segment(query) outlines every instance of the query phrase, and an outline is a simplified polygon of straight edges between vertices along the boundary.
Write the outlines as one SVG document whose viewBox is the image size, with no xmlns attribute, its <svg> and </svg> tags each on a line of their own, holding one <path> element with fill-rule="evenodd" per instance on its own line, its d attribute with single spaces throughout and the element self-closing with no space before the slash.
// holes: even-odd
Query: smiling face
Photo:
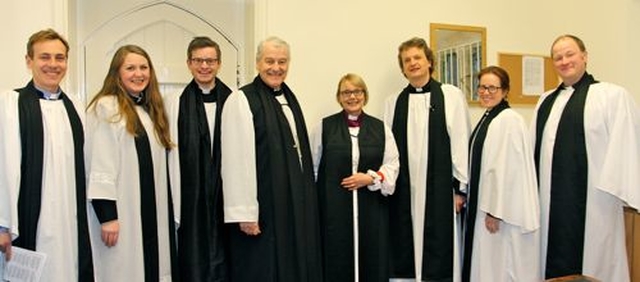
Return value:
<svg viewBox="0 0 640 282">
<path fill-rule="evenodd" d="M 488 109 L 491 109 L 497 105 L 506 97 L 507 93 L 502 87 L 502 83 L 499 77 L 492 73 L 486 73 L 481 76 L 478 87 L 478 94 L 480 105 Z"/>
<path fill-rule="evenodd" d="M 581 49 L 574 39 L 567 37 L 562 37 L 556 41 L 552 47 L 552 57 L 554 66 L 556 71 L 563 81 L 564 85 L 570 86 L 579 81 L 586 71 L 586 67 L 588 59 L 587 51 Z"/>
<path fill-rule="evenodd" d="M 145 57 L 134 53 L 128 53 L 125 58 L 124 61 L 119 70 L 120 79 L 126 91 L 131 94 L 137 94 L 143 92 L 149 84 L 150 74 L 150 68 L 149 63 Z"/>
<path fill-rule="evenodd" d="M 429 70 L 432 64 L 430 63 L 425 54 L 424 50 L 417 47 L 411 47 L 404 50 L 400 53 L 402 64 L 402 71 L 405 76 L 414 87 L 419 87 L 425 85 L 429 81 L 430 77 L 430 72 Z"/>
<path fill-rule="evenodd" d="M 67 50 L 64 44 L 59 40 L 48 40 L 38 42 L 33 45 L 33 57 L 26 55 L 26 61 L 27 67 L 31 70 L 35 86 L 47 91 L 54 93 L 58 91 L 60 82 L 61 82 L 65 75 L 67 70 Z"/>
<path fill-rule="evenodd" d="M 256 68 L 262 81 L 266 83 L 270 88 L 278 89 L 286 78 L 289 65 L 289 52 L 288 48 L 282 45 L 276 45 L 275 43 L 266 41 L 268 42 L 263 43 L 261 56 L 257 60 Z"/>
<path fill-rule="evenodd" d="M 357 116 L 361 114 L 363 108 L 366 103 L 367 97 L 366 88 L 361 87 L 356 85 L 348 80 L 343 80 L 340 85 L 338 93 L 338 100 L 343 109 L 350 115 Z"/>
<path fill-rule="evenodd" d="M 191 52 L 191 55 L 187 62 L 188 67 L 196 83 L 202 87 L 207 88 L 212 88 L 216 77 L 220 68 L 220 61 L 216 49 L 213 47 L 203 47 L 205 48 L 196 49 Z"/>
</svg>

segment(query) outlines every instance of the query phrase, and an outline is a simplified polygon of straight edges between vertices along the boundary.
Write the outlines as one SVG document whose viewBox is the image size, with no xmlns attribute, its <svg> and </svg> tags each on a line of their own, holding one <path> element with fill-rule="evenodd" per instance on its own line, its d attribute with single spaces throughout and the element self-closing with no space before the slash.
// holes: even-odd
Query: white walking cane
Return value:
<svg viewBox="0 0 640 282">
<path fill-rule="evenodd" d="M 359 227 L 358 216 L 358 198 L 357 189 L 352 191 L 353 213 L 353 231 L 354 237 L 353 235 L 354 245 L 354 274 L 355 282 L 359 282 L 359 230 L 358 225 Z"/>
</svg>

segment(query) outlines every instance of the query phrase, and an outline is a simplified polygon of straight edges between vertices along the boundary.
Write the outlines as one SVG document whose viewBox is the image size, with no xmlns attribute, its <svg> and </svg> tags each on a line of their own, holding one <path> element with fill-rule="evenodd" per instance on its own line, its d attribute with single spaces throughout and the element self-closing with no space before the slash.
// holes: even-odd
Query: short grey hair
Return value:
<svg viewBox="0 0 640 282">
<path fill-rule="evenodd" d="M 263 55 L 264 47 L 267 43 L 270 43 L 274 45 L 274 47 L 279 48 L 285 48 L 289 58 L 290 56 L 290 47 L 288 43 L 282 39 L 276 36 L 270 36 L 262 41 L 258 44 L 256 56 L 256 62 L 257 62 L 261 59 Z"/>
</svg>

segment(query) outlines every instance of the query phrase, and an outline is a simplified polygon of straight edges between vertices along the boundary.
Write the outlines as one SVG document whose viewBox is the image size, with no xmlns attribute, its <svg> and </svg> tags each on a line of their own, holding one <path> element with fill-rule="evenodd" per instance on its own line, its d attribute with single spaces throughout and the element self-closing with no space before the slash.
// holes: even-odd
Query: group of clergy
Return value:
<svg viewBox="0 0 640 282">
<path fill-rule="evenodd" d="M 640 178 L 640 113 L 632 96 L 623 87 L 594 80 L 586 70 L 588 54 L 582 40 L 572 35 L 561 35 L 553 42 L 550 54 L 562 83 L 541 96 L 530 125 L 515 111 L 510 108 L 507 98 L 510 87 L 509 75 L 504 69 L 494 66 L 484 68 L 477 74 L 479 103 L 487 111 L 471 131 L 465 98 L 459 88 L 440 83 L 432 78 L 434 63 L 433 53 L 422 38 L 412 38 L 402 43 L 398 50 L 399 65 L 409 84 L 398 94 L 387 98 L 383 121 L 364 113 L 363 108 L 369 98 L 369 91 L 362 78 L 354 74 L 347 74 L 340 79 L 335 96 L 343 111 L 324 118 L 311 135 L 311 148 L 319 202 L 321 250 L 324 281 L 540 281 L 576 275 L 581 275 L 601 281 L 630 281 L 624 241 L 623 207 L 640 208 L 640 190 L 634 187 Z"/>
<path fill-rule="evenodd" d="M 500 67 L 490 66 L 478 72 L 477 95 L 486 112 L 472 131 L 465 97 L 459 88 L 433 80 L 434 54 L 422 38 L 410 38 L 398 47 L 398 63 L 409 84 L 397 94 L 387 98 L 382 120 L 363 112 L 371 94 L 362 77 L 352 73 L 342 76 L 334 96 L 343 110 L 324 118 L 309 135 L 297 97 L 285 82 L 291 57 L 288 42 L 272 36 L 259 43 L 256 55 L 257 77 L 234 92 L 216 76 L 223 60 L 219 45 L 207 37 L 195 37 L 188 46 L 186 63 L 194 79 L 180 92 L 161 96 L 152 60 L 142 47 L 126 44 L 115 51 L 102 87 L 85 109 L 59 86 L 66 73 L 69 45 L 61 35 L 49 28 L 32 34 L 27 44 L 26 62 L 33 78 L 25 87 L 0 94 L 0 252 L 8 262 L 13 255 L 12 248 L 19 247 L 48 255 L 42 278 L 48 281 L 502 281 L 537 281 L 578 274 L 605 281 L 630 281 L 624 239 L 623 207 L 640 208 L 640 152 L 640 113 L 631 95 L 623 87 L 595 80 L 586 70 L 588 55 L 583 41 L 572 35 L 561 35 L 551 45 L 551 56 L 562 84 L 541 96 L 529 127 L 506 99 L 510 86 L 509 74 Z"/>
<path fill-rule="evenodd" d="M 3 261 L 10 261 L 17 247 L 46 254 L 46 260 L 41 279 L 49 281 L 227 281 L 227 271 L 221 200 L 219 117 L 222 110 L 215 105 L 230 94 L 231 90 L 216 77 L 221 61 L 220 46 L 208 37 L 196 37 L 189 43 L 187 64 L 194 78 L 182 93 L 162 97 L 153 65 L 148 53 L 141 47 L 134 45 L 122 45 L 114 54 L 102 86 L 85 109 L 74 97 L 63 92 L 59 85 L 66 74 L 69 44 L 60 34 L 50 28 L 32 34 L 27 44 L 26 64 L 32 73 L 32 79 L 25 87 L 0 94 L 0 133 L 5 141 L 0 147 L 0 249 Z M 0 269 L 0 279 L 13 278 L 4 276 L 4 269 Z"/>
</svg>

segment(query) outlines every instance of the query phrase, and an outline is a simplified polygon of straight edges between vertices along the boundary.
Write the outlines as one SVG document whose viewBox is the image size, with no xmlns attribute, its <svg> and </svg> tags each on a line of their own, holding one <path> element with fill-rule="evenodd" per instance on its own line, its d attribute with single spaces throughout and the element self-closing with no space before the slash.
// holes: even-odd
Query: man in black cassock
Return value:
<svg viewBox="0 0 640 282">
<path fill-rule="evenodd" d="M 220 168 L 220 117 L 225 100 L 232 91 L 229 87 L 216 77 L 221 65 L 221 53 L 219 45 L 207 37 L 195 37 L 190 43 L 187 50 L 187 65 L 194 78 L 180 94 L 167 97 L 166 104 L 173 138 L 177 143 L 177 150 L 172 150 L 169 156 L 171 181 L 177 196 L 174 202 L 179 202 L 175 210 L 180 223 L 178 230 L 178 243 L 179 273 L 182 281 L 227 281 L 227 260 L 226 256 L 227 238 L 224 230 Z"/>
<path fill-rule="evenodd" d="M 551 47 L 551 55 L 555 69 L 562 82 L 558 87 L 541 95 L 533 115 L 531 126 L 535 135 L 534 153 L 539 182 L 541 223 L 541 273 L 547 279 L 579 274 L 603 281 L 625 282 L 630 280 L 625 243 L 625 230 L 623 207 L 640 208 L 640 191 L 637 186 L 640 181 L 640 120 L 638 108 L 632 96 L 625 88 L 611 83 L 598 81 L 587 70 L 588 54 L 584 42 L 574 35 L 566 34 L 555 39 Z"/>
<path fill-rule="evenodd" d="M 27 44 L 26 64 L 32 74 L 32 79 L 25 87 L 0 94 L 0 135 L 2 139 L 0 146 L 0 253 L 11 257 L 11 245 L 46 254 L 48 259 L 41 276 L 48 281 L 94 281 L 94 273 L 88 226 L 84 155 L 83 106 L 74 97 L 63 92 L 59 84 L 67 72 L 69 44 L 62 36 L 52 29 L 46 29 L 32 34 Z M 0 268 L 0 281 L 3 272 Z"/>
<path fill-rule="evenodd" d="M 222 169 L 225 223 L 229 223 L 230 247 L 230 280 L 235 281 L 277 281 L 281 282 L 322 281 L 317 192 L 314 186 L 313 168 L 307 132 L 304 119 L 296 97 L 285 83 L 290 58 L 288 43 L 276 37 L 269 37 L 258 46 L 256 64 L 259 75 L 251 82 L 229 96 L 222 115 L 221 145 L 222 151 Z"/>
<path fill-rule="evenodd" d="M 406 279 L 410 278 L 419 281 L 459 281 L 459 255 L 458 229 L 456 224 L 459 211 L 464 201 L 463 192 L 467 189 L 468 145 L 470 125 L 466 101 L 461 90 L 453 85 L 442 84 L 431 77 L 434 63 L 434 54 L 422 38 L 412 38 L 402 43 L 398 50 L 398 59 L 403 74 L 409 83 L 400 93 L 387 99 L 385 109 L 385 123 L 392 128 L 400 155 L 400 170 L 394 195 L 390 199 L 390 268 L 391 278 Z"/>
</svg>

